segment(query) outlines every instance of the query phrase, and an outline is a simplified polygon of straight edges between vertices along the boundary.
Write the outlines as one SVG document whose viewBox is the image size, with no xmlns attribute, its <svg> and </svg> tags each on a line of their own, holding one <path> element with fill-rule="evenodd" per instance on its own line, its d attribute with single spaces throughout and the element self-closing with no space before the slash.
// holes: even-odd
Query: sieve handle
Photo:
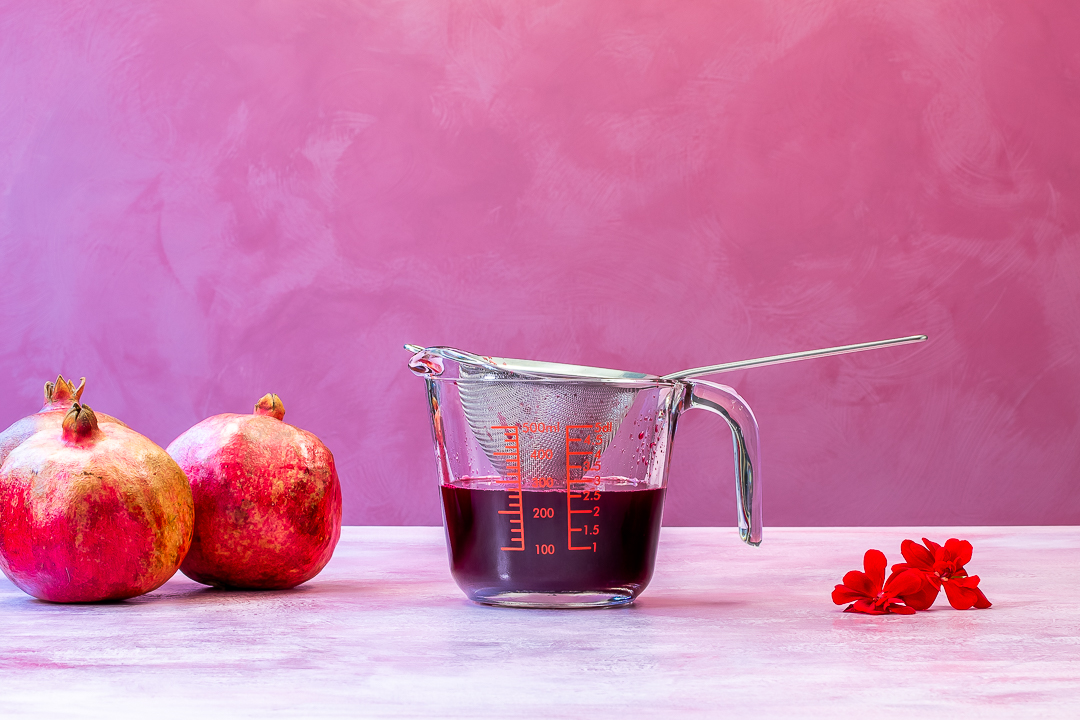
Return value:
<svg viewBox="0 0 1080 720">
<path fill-rule="evenodd" d="M 914 335 L 904 337 L 807 351 L 803 351 L 779 355 L 694 368 L 664 375 L 664 380 L 680 380 L 703 375 L 714 374 L 742 369 L 793 362 L 806 359 L 830 356 L 919 342 L 927 340 L 927 335 Z"/>
<path fill-rule="evenodd" d="M 749 406 L 732 388 L 705 380 L 683 380 L 688 387 L 688 392 L 684 400 L 683 409 L 704 409 L 724 417 L 732 432 L 736 472 L 738 521 L 740 536 L 748 545 L 759 546 L 762 538 L 761 487 L 757 422 Z"/>
</svg>

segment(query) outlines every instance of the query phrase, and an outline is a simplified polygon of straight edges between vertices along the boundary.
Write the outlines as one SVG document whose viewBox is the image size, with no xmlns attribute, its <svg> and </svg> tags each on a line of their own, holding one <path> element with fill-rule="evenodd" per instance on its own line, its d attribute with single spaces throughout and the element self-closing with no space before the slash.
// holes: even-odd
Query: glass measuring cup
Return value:
<svg viewBox="0 0 1080 720">
<path fill-rule="evenodd" d="M 470 599 L 483 604 L 523 607 L 602 607 L 631 603 L 652 578 L 672 445 L 679 414 L 696 407 L 717 413 L 727 421 L 734 441 L 739 535 L 751 546 L 761 541 L 761 507 L 757 425 L 751 410 L 732 388 L 702 380 L 639 380 L 496 377 L 446 373 L 442 361 L 417 355 L 409 366 L 425 379 L 452 576 Z M 476 398 L 504 397 L 495 412 L 478 412 Z"/>
</svg>

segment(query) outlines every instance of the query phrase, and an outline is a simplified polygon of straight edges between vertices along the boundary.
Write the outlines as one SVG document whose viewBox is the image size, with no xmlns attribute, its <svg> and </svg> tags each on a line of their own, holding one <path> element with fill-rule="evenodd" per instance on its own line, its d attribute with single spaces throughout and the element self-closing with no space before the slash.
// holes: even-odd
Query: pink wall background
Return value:
<svg viewBox="0 0 1080 720">
<path fill-rule="evenodd" d="M 756 410 L 761 425 L 767 525 L 1080 523 L 1080 277 L 1080 4 L 1066 0 L 630 2 L 626 0 L 184 2 L 0 0 L 0 425 L 38 409 L 42 383 L 57 373 L 89 377 L 85 400 L 164 444 L 208 414 L 249 411 L 261 393 L 278 392 L 292 421 L 322 436 L 339 461 L 349 524 L 439 523 L 434 467 L 420 381 L 408 374 L 402 343 L 449 344 L 486 353 L 622 367 L 660 373 L 702 364 L 922 332 L 932 337 L 923 345 L 727 375 Z M 730 436 L 713 416 L 691 412 L 680 427 L 666 517 L 668 524 L 734 524 Z"/>
</svg>

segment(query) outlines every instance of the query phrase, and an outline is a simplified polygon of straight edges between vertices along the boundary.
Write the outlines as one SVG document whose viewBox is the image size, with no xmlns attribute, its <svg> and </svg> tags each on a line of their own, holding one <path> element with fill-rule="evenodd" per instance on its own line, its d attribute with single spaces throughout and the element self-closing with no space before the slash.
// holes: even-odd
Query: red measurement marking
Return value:
<svg viewBox="0 0 1080 720">
<path fill-rule="evenodd" d="M 572 437 L 571 430 L 578 430 L 593 431 L 597 426 L 591 425 L 566 425 L 566 447 L 567 519 L 567 546 L 569 551 L 583 550 L 596 552 L 596 542 L 585 545 L 575 545 L 574 539 L 574 533 L 582 533 L 586 535 L 597 535 L 599 531 L 599 526 L 574 526 L 574 514 L 594 514 L 594 507 L 574 509 L 573 500 L 583 500 L 583 494 L 579 492 L 572 492 L 570 486 L 571 470 L 587 471 L 595 467 L 593 460 L 594 450 L 580 451 L 571 450 L 571 443 L 579 443 L 593 444 L 587 432 L 585 437 Z M 599 493 L 584 493 L 585 500 L 599 499 Z M 572 464 L 571 459 L 582 458 L 576 461 L 580 464 Z"/>
<path fill-rule="evenodd" d="M 499 548 L 504 551 L 525 551 L 524 524 L 524 514 L 522 494 L 520 448 L 518 430 L 517 426 L 492 426 L 491 430 L 503 430 L 505 438 L 505 451 L 493 454 L 505 458 L 506 473 L 504 477 L 497 480 L 499 484 L 510 485 L 513 489 L 507 493 L 508 499 L 507 510 L 499 510 L 498 514 L 511 516 L 509 520 L 510 526 L 510 546 Z"/>
<path fill-rule="evenodd" d="M 520 431 L 526 433 L 557 433 L 561 427 L 558 423 L 551 425 L 541 422 L 536 423 L 523 423 L 520 428 Z"/>
</svg>

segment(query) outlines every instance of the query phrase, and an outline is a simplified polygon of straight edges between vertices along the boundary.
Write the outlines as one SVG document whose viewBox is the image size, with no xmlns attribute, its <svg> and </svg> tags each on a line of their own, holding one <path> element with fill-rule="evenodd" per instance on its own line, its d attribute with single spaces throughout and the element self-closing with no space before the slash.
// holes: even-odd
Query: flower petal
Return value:
<svg viewBox="0 0 1080 720">
<path fill-rule="evenodd" d="M 900 573 L 894 573 L 884 587 L 884 596 L 893 598 L 916 593 L 922 588 L 924 581 L 924 573 L 914 570 L 906 570 Z"/>
<path fill-rule="evenodd" d="M 940 586 L 924 574 L 922 580 L 920 587 L 915 591 L 911 593 L 901 593 L 900 596 L 906 605 L 921 611 L 929 609 L 935 601 L 940 591 Z"/>
<path fill-rule="evenodd" d="M 967 587 L 962 584 L 965 581 L 945 581 L 943 586 L 950 604 L 954 608 L 960 610 L 966 610 L 971 608 L 977 599 L 977 590 Z"/>
<path fill-rule="evenodd" d="M 893 614 L 910 615 L 915 614 L 916 610 L 912 607 L 903 605 L 891 605 L 888 609 L 889 612 Z"/>
<path fill-rule="evenodd" d="M 881 551 L 874 549 L 869 549 L 864 556 L 864 567 L 868 581 L 871 585 L 873 592 L 867 593 L 875 597 L 881 590 L 884 583 L 887 564 L 887 560 L 885 556 Z"/>
<path fill-rule="evenodd" d="M 967 564 L 971 560 L 973 549 L 971 543 L 965 540 L 959 540 L 953 537 L 945 543 L 944 549 L 947 556 L 954 561 L 957 566 L 961 567 Z"/>
<path fill-rule="evenodd" d="M 885 614 L 885 610 L 878 609 L 872 601 L 866 599 L 862 599 L 857 601 L 844 610 L 844 612 L 854 612 L 875 615 Z"/>
<path fill-rule="evenodd" d="M 851 602 L 860 599 L 865 599 L 865 595 L 854 590 L 844 585 L 836 585 L 832 593 L 832 599 L 835 604 L 839 605 Z"/>
<path fill-rule="evenodd" d="M 941 546 L 931 541 L 926 538 L 922 538 L 923 542 L 926 547 L 930 552 L 931 554 L 936 556 L 938 551 L 941 549 Z"/>
<path fill-rule="evenodd" d="M 985 609 L 991 607 L 992 604 L 978 587 L 980 580 L 979 576 L 968 576 L 959 583 L 966 589 L 974 593 L 976 595 L 972 606 L 978 609 Z"/>
<path fill-rule="evenodd" d="M 874 588 L 865 573 L 858 571 L 851 571 L 843 576 L 843 584 L 855 592 L 859 593 L 862 597 L 875 597 L 881 586 Z"/>
<path fill-rule="evenodd" d="M 928 570 L 933 566 L 934 560 L 934 554 L 926 548 L 911 540 L 907 539 L 901 543 L 901 553 L 907 562 L 909 567 Z"/>
</svg>

